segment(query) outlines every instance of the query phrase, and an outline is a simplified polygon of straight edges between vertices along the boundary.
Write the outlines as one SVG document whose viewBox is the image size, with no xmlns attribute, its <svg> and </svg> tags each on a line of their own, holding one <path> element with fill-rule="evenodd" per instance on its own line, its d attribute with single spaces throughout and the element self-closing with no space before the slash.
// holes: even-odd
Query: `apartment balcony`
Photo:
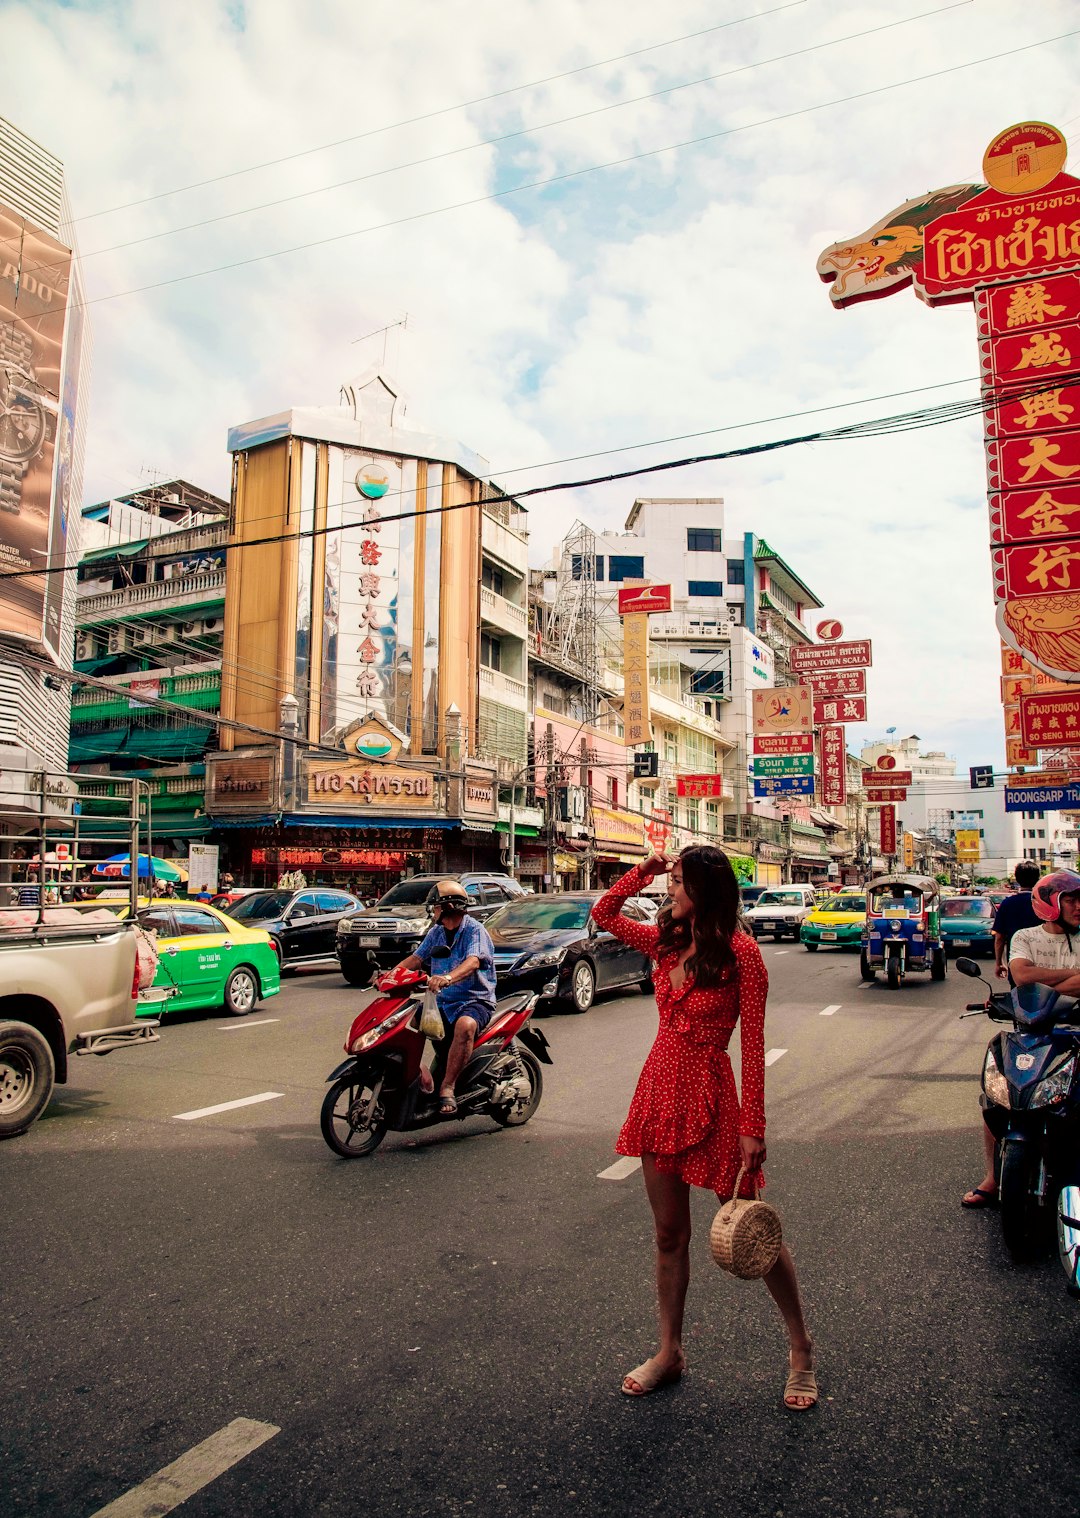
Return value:
<svg viewBox="0 0 1080 1518">
<path fill-rule="evenodd" d="M 129 719 L 133 711 L 141 711 L 154 704 L 156 698 L 190 709 L 217 712 L 220 705 L 221 672 L 218 666 L 199 673 L 170 676 L 147 672 L 126 677 L 123 683 L 115 680 L 111 692 L 97 687 L 76 692 L 71 700 L 71 722 L 75 724 L 95 722 L 116 717 Z M 157 698 L 145 692 L 145 685 L 156 682 L 159 694 Z M 144 691 L 131 688 L 131 682 L 143 685 Z"/>
<path fill-rule="evenodd" d="M 482 625 L 525 640 L 527 633 L 527 613 L 524 607 L 519 606 L 482 584 L 480 588 L 480 610 Z"/>
<path fill-rule="evenodd" d="M 524 682 L 504 674 L 500 671 L 481 665 L 479 669 L 479 694 L 481 698 L 492 700 L 521 711 L 527 711 L 527 688 Z"/>
<path fill-rule="evenodd" d="M 78 598 L 76 605 L 76 621 L 79 626 L 88 626 L 98 622 L 175 612 L 223 603 L 225 594 L 226 573 L 223 569 L 136 585 L 104 593 Z"/>
<path fill-rule="evenodd" d="M 492 514 L 493 507 L 485 506 L 482 516 L 481 535 L 482 552 L 484 556 L 512 571 L 517 577 L 526 578 L 528 567 L 528 552 L 526 536 L 505 524 Z"/>
</svg>

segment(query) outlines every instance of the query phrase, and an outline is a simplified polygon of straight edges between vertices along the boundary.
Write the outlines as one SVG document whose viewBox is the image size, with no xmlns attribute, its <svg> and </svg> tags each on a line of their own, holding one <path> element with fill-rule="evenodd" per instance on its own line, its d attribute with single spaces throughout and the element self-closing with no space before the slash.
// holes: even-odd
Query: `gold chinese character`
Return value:
<svg viewBox="0 0 1080 1518">
<path fill-rule="evenodd" d="M 1071 361 L 1071 353 L 1063 347 L 1058 332 L 1031 333 L 1028 347 L 1023 350 L 1019 360 L 1013 367 L 1013 372 L 1028 368 L 1044 368 L 1056 365 L 1067 368 Z"/>
<path fill-rule="evenodd" d="M 1061 400 L 1062 390 L 1059 388 L 1037 395 L 1026 397 L 1020 401 L 1021 413 L 1014 413 L 1012 419 L 1015 424 L 1029 430 L 1033 428 L 1042 416 L 1050 416 L 1060 424 L 1068 423 L 1075 409 L 1072 405 Z"/>
<path fill-rule="evenodd" d="M 1047 319 L 1060 315 L 1066 310 L 1064 305 L 1053 306 L 1049 303 L 1050 297 L 1041 281 L 1030 284 L 1017 286 L 1012 292 L 1007 314 L 1007 324 L 1008 328 L 1041 323 Z"/>
<path fill-rule="evenodd" d="M 1031 562 L 1031 571 L 1026 578 L 1026 584 L 1037 584 L 1044 590 L 1048 589 L 1051 582 L 1062 588 L 1072 588 L 1070 563 L 1080 561 L 1080 551 L 1072 548 L 1067 544 L 1060 544 L 1051 549 L 1040 548 Z"/>
<path fill-rule="evenodd" d="M 1019 520 L 1030 520 L 1032 535 L 1067 532 L 1070 525 L 1065 521 L 1065 517 L 1080 511 L 1080 504 L 1070 505 L 1055 501 L 1050 490 L 1044 490 L 1028 508 L 1019 514 Z"/>
<path fill-rule="evenodd" d="M 1050 442 L 1046 437 L 1038 436 L 1033 438 L 1031 452 L 1017 461 L 1026 471 L 1017 483 L 1024 484 L 1031 480 L 1042 469 L 1060 478 L 1068 479 L 1080 472 L 1080 465 L 1070 466 L 1056 464 L 1052 461 L 1061 451 L 1061 446 Z"/>
</svg>

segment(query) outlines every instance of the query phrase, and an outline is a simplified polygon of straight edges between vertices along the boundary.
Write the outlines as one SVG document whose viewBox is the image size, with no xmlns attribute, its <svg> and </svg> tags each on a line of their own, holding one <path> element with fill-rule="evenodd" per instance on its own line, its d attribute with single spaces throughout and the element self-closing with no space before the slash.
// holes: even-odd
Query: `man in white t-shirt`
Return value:
<svg viewBox="0 0 1080 1518">
<path fill-rule="evenodd" d="M 1013 935 L 1009 951 L 1009 970 L 1016 988 L 1036 984 L 1048 986 L 1064 995 L 1080 996 L 1080 874 L 1066 870 L 1059 870 L 1042 877 L 1032 889 L 1032 907 L 1040 922 L 1038 926 L 1022 929 Z M 997 1186 L 994 1171 L 995 1140 L 984 1123 L 982 1129 L 987 1168 L 982 1182 L 962 1197 L 962 1205 L 971 1209 L 997 1206 Z"/>
</svg>

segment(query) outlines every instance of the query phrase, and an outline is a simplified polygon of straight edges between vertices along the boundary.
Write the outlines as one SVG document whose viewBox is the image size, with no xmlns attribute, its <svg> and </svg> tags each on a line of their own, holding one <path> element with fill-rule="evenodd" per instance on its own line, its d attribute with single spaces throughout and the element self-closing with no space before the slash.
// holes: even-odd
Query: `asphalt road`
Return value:
<svg viewBox="0 0 1080 1518">
<path fill-rule="evenodd" d="M 962 1212 L 958 1196 L 978 1178 L 977 1075 L 990 1028 L 980 1019 L 956 1020 L 973 983 L 914 976 L 899 993 L 859 983 L 857 956 L 769 944 L 768 1197 L 782 1210 L 818 1342 L 822 1405 L 806 1416 L 783 1410 L 784 1335 L 763 1286 L 727 1279 L 707 1256 L 714 1197 L 696 1192 L 687 1376 L 679 1386 L 638 1402 L 619 1395 L 620 1377 L 653 1349 L 650 1221 L 639 1174 L 601 1180 L 655 1026 L 655 1004 L 636 993 L 543 1023 L 555 1057 L 536 1118 L 507 1132 L 483 1120 L 388 1139 L 371 1159 L 342 1162 L 320 1140 L 318 1106 L 358 997 L 334 972 L 300 975 L 246 1020 L 194 1016 L 166 1027 L 159 1045 L 75 1062 L 72 1078 L 31 1133 L 4 1145 L 0 1363 L 0 1513 L 89 1518 L 179 1460 L 165 1506 L 140 1496 L 112 1514 L 168 1512 L 201 1455 L 183 1515 L 495 1515 L 787 1515 L 1070 1514 L 1080 1511 L 1080 1305 L 1068 1299 L 1055 1261 L 1018 1270 L 1005 1256 L 995 1215 Z M 252 1450 L 239 1460 L 197 1449 L 237 1419 L 256 1420 Z M 269 1092 L 267 1100 L 192 1119 L 177 1116 Z"/>
</svg>

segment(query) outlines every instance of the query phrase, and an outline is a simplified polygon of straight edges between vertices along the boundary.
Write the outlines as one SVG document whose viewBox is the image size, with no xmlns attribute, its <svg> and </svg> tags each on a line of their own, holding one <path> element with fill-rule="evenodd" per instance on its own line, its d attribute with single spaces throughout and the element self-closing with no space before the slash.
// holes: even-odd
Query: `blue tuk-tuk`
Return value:
<svg viewBox="0 0 1080 1518">
<path fill-rule="evenodd" d="M 874 980 L 879 969 L 885 972 L 890 989 L 898 988 L 909 971 L 929 971 L 933 980 L 944 980 L 946 973 L 946 956 L 939 925 L 939 886 L 933 879 L 919 875 L 896 874 L 875 878 L 867 886 L 867 909 L 862 938 L 860 964 L 863 980 Z"/>
</svg>

